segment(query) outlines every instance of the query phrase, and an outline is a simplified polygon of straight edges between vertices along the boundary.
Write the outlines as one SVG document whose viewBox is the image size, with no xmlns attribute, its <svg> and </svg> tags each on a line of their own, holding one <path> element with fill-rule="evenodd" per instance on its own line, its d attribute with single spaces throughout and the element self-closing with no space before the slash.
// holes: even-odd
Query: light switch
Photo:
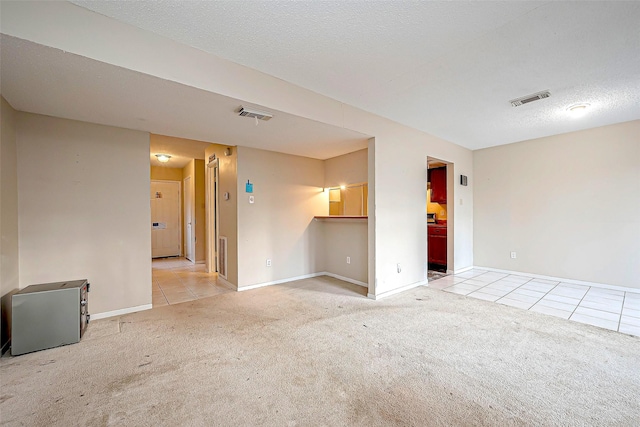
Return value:
<svg viewBox="0 0 640 427">
<path fill-rule="evenodd" d="M 252 204 L 253 204 L 255 200 L 254 201 L 254 197 L 255 196 L 251 195 L 249 197 L 249 203 Z"/>
</svg>

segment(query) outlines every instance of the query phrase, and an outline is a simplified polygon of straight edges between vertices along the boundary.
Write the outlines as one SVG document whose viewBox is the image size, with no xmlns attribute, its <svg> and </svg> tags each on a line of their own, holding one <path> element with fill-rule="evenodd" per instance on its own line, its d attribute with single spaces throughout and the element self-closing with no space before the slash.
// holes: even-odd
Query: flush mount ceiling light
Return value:
<svg viewBox="0 0 640 427">
<path fill-rule="evenodd" d="M 576 104 L 571 106 L 567 108 L 567 111 L 574 117 L 580 117 L 586 114 L 590 105 L 591 104 L 584 103 L 582 104 Z"/>
<path fill-rule="evenodd" d="M 171 155 L 163 154 L 156 154 L 156 156 L 159 162 L 163 163 L 167 163 L 171 157 Z"/>
</svg>

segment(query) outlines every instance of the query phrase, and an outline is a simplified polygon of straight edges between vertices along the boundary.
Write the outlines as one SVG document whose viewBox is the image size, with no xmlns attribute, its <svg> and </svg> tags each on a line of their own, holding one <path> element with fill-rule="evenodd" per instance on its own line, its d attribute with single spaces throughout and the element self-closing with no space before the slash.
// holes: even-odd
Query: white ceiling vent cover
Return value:
<svg viewBox="0 0 640 427">
<path fill-rule="evenodd" d="M 517 98 L 510 101 L 511 105 L 514 107 L 520 106 L 531 102 L 550 97 L 551 96 L 550 91 L 546 90 L 529 95 Z"/>
<path fill-rule="evenodd" d="M 270 120 L 273 116 L 273 115 L 267 112 L 257 110 L 249 109 L 241 106 L 238 112 L 240 116 L 248 117 L 266 121 Z"/>
</svg>

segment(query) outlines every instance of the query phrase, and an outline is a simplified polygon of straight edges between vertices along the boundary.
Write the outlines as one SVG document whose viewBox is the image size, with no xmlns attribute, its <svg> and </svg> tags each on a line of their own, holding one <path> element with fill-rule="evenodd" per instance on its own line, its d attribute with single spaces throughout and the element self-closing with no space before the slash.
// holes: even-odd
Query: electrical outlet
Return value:
<svg viewBox="0 0 640 427">
<path fill-rule="evenodd" d="M 512 259 L 516 259 L 517 257 L 517 256 L 516 252 L 511 252 L 510 254 L 510 258 Z"/>
<path fill-rule="evenodd" d="M 401 265 L 399 262 L 397 265 L 397 273 L 401 273 L 402 269 L 401 270 Z"/>
<path fill-rule="evenodd" d="M 346 259 L 347 264 L 350 264 L 351 260 L 349 256 L 347 256 Z"/>
<path fill-rule="evenodd" d="M 266 265 L 267 267 L 271 267 L 272 265 L 272 261 L 271 259 L 267 259 L 266 261 Z"/>
</svg>

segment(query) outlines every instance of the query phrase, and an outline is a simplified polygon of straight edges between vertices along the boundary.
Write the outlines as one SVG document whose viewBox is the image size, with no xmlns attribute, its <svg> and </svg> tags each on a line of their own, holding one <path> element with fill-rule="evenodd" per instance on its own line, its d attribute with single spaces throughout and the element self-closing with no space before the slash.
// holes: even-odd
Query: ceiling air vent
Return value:
<svg viewBox="0 0 640 427">
<path fill-rule="evenodd" d="M 548 90 L 517 98 L 510 101 L 511 105 L 514 107 L 520 106 L 531 102 L 550 97 L 551 95 Z"/>
<path fill-rule="evenodd" d="M 250 118 L 254 118 L 258 120 L 262 120 L 266 121 L 270 120 L 273 116 L 273 115 L 267 112 L 265 112 L 257 110 L 248 109 L 244 107 L 240 107 L 239 111 L 238 112 L 240 116 L 248 117 Z"/>
</svg>

